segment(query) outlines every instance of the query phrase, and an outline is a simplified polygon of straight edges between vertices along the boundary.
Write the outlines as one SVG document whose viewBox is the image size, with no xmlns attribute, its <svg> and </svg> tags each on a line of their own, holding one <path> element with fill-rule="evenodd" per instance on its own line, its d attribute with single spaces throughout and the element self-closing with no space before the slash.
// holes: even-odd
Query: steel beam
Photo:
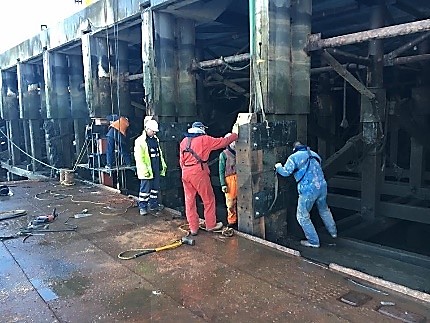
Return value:
<svg viewBox="0 0 430 323">
<path fill-rule="evenodd" d="M 215 59 L 197 62 L 192 62 L 191 69 L 191 70 L 195 71 L 201 69 L 205 69 L 220 66 L 227 64 L 242 62 L 245 62 L 250 60 L 250 55 L 249 53 L 245 53 L 243 54 L 234 55 L 230 56 L 222 57 Z"/>
<path fill-rule="evenodd" d="M 409 183 L 405 183 L 392 181 L 384 181 L 381 188 L 381 194 L 383 194 L 400 197 L 412 196 L 418 199 L 426 200 L 430 199 L 430 189 L 421 187 L 416 190 L 412 191 Z M 329 186 L 333 188 L 355 191 L 359 192 L 361 189 L 360 178 L 349 177 L 345 176 L 335 176 L 328 179 Z"/>
<path fill-rule="evenodd" d="M 418 191 L 421 187 L 423 182 L 423 174 L 425 167 L 424 161 L 425 157 L 424 149 L 423 145 L 419 144 L 416 139 L 412 138 L 411 139 L 410 162 L 410 181 L 411 191 L 414 192 Z"/>
<path fill-rule="evenodd" d="M 356 78 L 345 68 L 330 54 L 325 50 L 324 50 L 321 55 L 334 70 L 343 78 L 353 87 L 360 93 L 366 96 L 367 97 L 371 100 L 375 99 L 375 94 L 373 93 Z"/>
<path fill-rule="evenodd" d="M 330 206 L 333 207 L 339 208 L 361 212 L 361 200 L 359 197 L 355 197 L 330 193 L 328 193 L 327 197 L 327 201 Z"/>
<path fill-rule="evenodd" d="M 217 73 L 212 73 L 211 76 L 214 79 L 218 81 L 226 86 L 230 88 L 239 94 L 244 96 L 247 98 L 251 97 L 250 96 L 247 90 L 246 90 L 242 87 L 238 85 L 232 81 L 224 78 L 224 77 Z"/>
<path fill-rule="evenodd" d="M 387 202 L 380 202 L 381 214 L 386 217 L 394 218 L 399 219 L 421 223 L 430 224 L 430 208 L 426 207 L 413 206 L 405 204 L 399 204 Z"/>
<path fill-rule="evenodd" d="M 385 109 L 386 94 L 383 88 L 383 43 L 381 39 L 374 39 L 369 42 L 368 54 L 372 62 L 371 66 L 367 71 L 367 83 L 377 95 L 372 99 L 366 94 L 362 95 L 361 103 L 360 120 L 362 125 L 363 133 L 364 150 L 367 152 L 363 159 L 361 166 L 361 210 L 362 216 L 368 220 L 373 220 L 379 213 L 380 191 L 383 180 L 383 176 L 381 168 L 382 159 L 378 144 L 381 143 L 381 138 L 384 136 L 381 119 L 385 114 L 380 112 L 378 108 L 379 103 Z M 372 28 L 377 28 L 383 26 L 384 22 L 384 0 L 378 0 L 373 8 L 370 19 L 370 24 Z"/>
<path fill-rule="evenodd" d="M 392 62 L 393 59 L 397 57 L 404 52 L 416 45 L 420 43 L 426 39 L 430 36 L 430 32 L 428 32 L 423 34 L 411 41 L 390 52 L 384 55 L 384 61 L 386 64 Z"/>
<path fill-rule="evenodd" d="M 143 73 L 140 73 L 136 74 L 128 75 L 126 78 L 127 81 L 131 81 L 136 80 L 143 79 L 144 75 Z"/>
<path fill-rule="evenodd" d="M 334 48 L 330 48 L 326 50 L 328 51 L 327 52 L 335 56 L 341 57 L 345 59 L 349 62 L 350 62 L 366 66 L 369 66 L 371 63 L 369 59 L 369 58 L 353 54 Z"/>
<path fill-rule="evenodd" d="M 382 39 L 421 32 L 430 31 L 430 19 L 426 19 L 424 20 L 379 28 L 334 37 L 325 39 L 321 39 L 321 33 L 309 35 L 306 51 L 313 51 L 331 47 L 336 47 L 359 43 L 377 39 Z"/>
<path fill-rule="evenodd" d="M 378 213 L 378 215 L 386 217 L 400 219 L 415 222 L 421 223 L 430 224 L 430 208 L 409 205 L 390 202 L 380 202 L 380 210 Z M 341 195 L 329 193 L 327 199 L 328 203 L 331 207 L 335 207 L 340 208 L 362 212 L 361 207 L 361 199 L 358 197 L 354 197 L 345 195 Z"/>
<path fill-rule="evenodd" d="M 392 64 L 395 65 L 409 64 L 411 63 L 420 62 L 428 60 L 430 60 L 430 54 L 422 54 L 420 55 L 416 55 L 404 57 L 400 57 L 393 59 Z"/>
<path fill-rule="evenodd" d="M 362 151 L 362 133 L 349 139 L 344 146 L 326 160 L 323 165 L 324 175 L 327 180 L 336 175 L 336 173 L 343 169 L 349 161 L 355 157 L 356 157 L 357 153 Z"/>
</svg>

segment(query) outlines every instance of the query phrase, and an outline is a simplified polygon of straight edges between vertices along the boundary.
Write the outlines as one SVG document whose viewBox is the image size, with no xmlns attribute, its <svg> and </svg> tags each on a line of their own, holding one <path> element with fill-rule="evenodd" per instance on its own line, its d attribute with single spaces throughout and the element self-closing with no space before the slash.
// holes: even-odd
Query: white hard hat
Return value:
<svg viewBox="0 0 430 323">
<path fill-rule="evenodd" d="M 149 129 L 155 132 L 158 132 L 159 130 L 158 124 L 156 120 L 150 119 L 152 120 L 148 120 L 145 125 L 145 129 Z"/>
</svg>

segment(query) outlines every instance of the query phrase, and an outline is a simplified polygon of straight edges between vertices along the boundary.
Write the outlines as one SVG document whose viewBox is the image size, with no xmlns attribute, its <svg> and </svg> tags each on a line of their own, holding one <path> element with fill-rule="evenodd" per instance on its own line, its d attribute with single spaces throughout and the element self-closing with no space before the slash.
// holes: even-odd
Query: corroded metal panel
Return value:
<svg viewBox="0 0 430 323">
<path fill-rule="evenodd" d="M 278 121 L 280 122 L 258 123 L 251 123 L 240 126 L 240 137 L 236 144 L 237 157 L 236 164 L 238 175 L 238 185 L 241 189 L 238 199 L 239 225 L 255 231 L 253 234 L 261 234 L 259 226 L 256 220 L 264 216 L 270 216 L 274 213 L 286 209 L 288 202 L 291 198 L 291 193 L 296 191 L 292 189 L 289 179 L 275 177 L 273 168 L 276 162 L 285 162 L 288 153 L 292 143 L 297 137 L 297 125 L 296 121 Z M 275 178 L 280 181 L 277 197 L 272 209 L 269 208 L 275 199 Z M 280 218 L 275 221 L 284 222 L 284 218 Z"/>
</svg>

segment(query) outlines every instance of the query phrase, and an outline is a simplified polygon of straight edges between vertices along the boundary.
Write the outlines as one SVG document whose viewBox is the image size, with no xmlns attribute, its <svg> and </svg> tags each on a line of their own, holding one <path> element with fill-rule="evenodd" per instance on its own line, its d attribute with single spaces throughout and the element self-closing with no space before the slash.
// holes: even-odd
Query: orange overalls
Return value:
<svg viewBox="0 0 430 323">
<path fill-rule="evenodd" d="M 238 138 L 238 135 L 234 133 L 227 137 L 223 138 L 215 138 L 202 133 L 198 135 L 187 133 L 187 137 L 182 140 L 180 144 L 180 166 L 182 170 L 182 179 L 185 197 L 185 209 L 187 219 L 191 232 L 197 232 L 199 227 L 199 216 L 197 212 L 196 201 L 196 194 L 199 194 L 203 202 L 204 208 L 204 215 L 206 228 L 210 229 L 216 226 L 215 198 L 210 178 L 210 172 L 207 161 L 211 152 L 225 147 Z M 189 142 L 191 139 L 190 146 L 195 155 L 186 149 Z M 200 161 L 194 156 L 197 155 Z"/>
</svg>

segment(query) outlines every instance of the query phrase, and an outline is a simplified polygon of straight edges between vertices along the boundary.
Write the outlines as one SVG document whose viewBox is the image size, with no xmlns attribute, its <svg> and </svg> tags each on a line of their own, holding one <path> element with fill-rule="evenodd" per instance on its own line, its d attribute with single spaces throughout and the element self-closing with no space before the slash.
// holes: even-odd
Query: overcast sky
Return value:
<svg viewBox="0 0 430 323">
<path fill-rule="evenodd" d="M 82 9 L 85 5 L 75 3 L 75 0 L 0 0 L 1 15 L 0 20 L 0 53 L 20 43 L 26 39 L 38 33 L 42 24 L 48 25 L 48 27 Z"/>
</svg>

